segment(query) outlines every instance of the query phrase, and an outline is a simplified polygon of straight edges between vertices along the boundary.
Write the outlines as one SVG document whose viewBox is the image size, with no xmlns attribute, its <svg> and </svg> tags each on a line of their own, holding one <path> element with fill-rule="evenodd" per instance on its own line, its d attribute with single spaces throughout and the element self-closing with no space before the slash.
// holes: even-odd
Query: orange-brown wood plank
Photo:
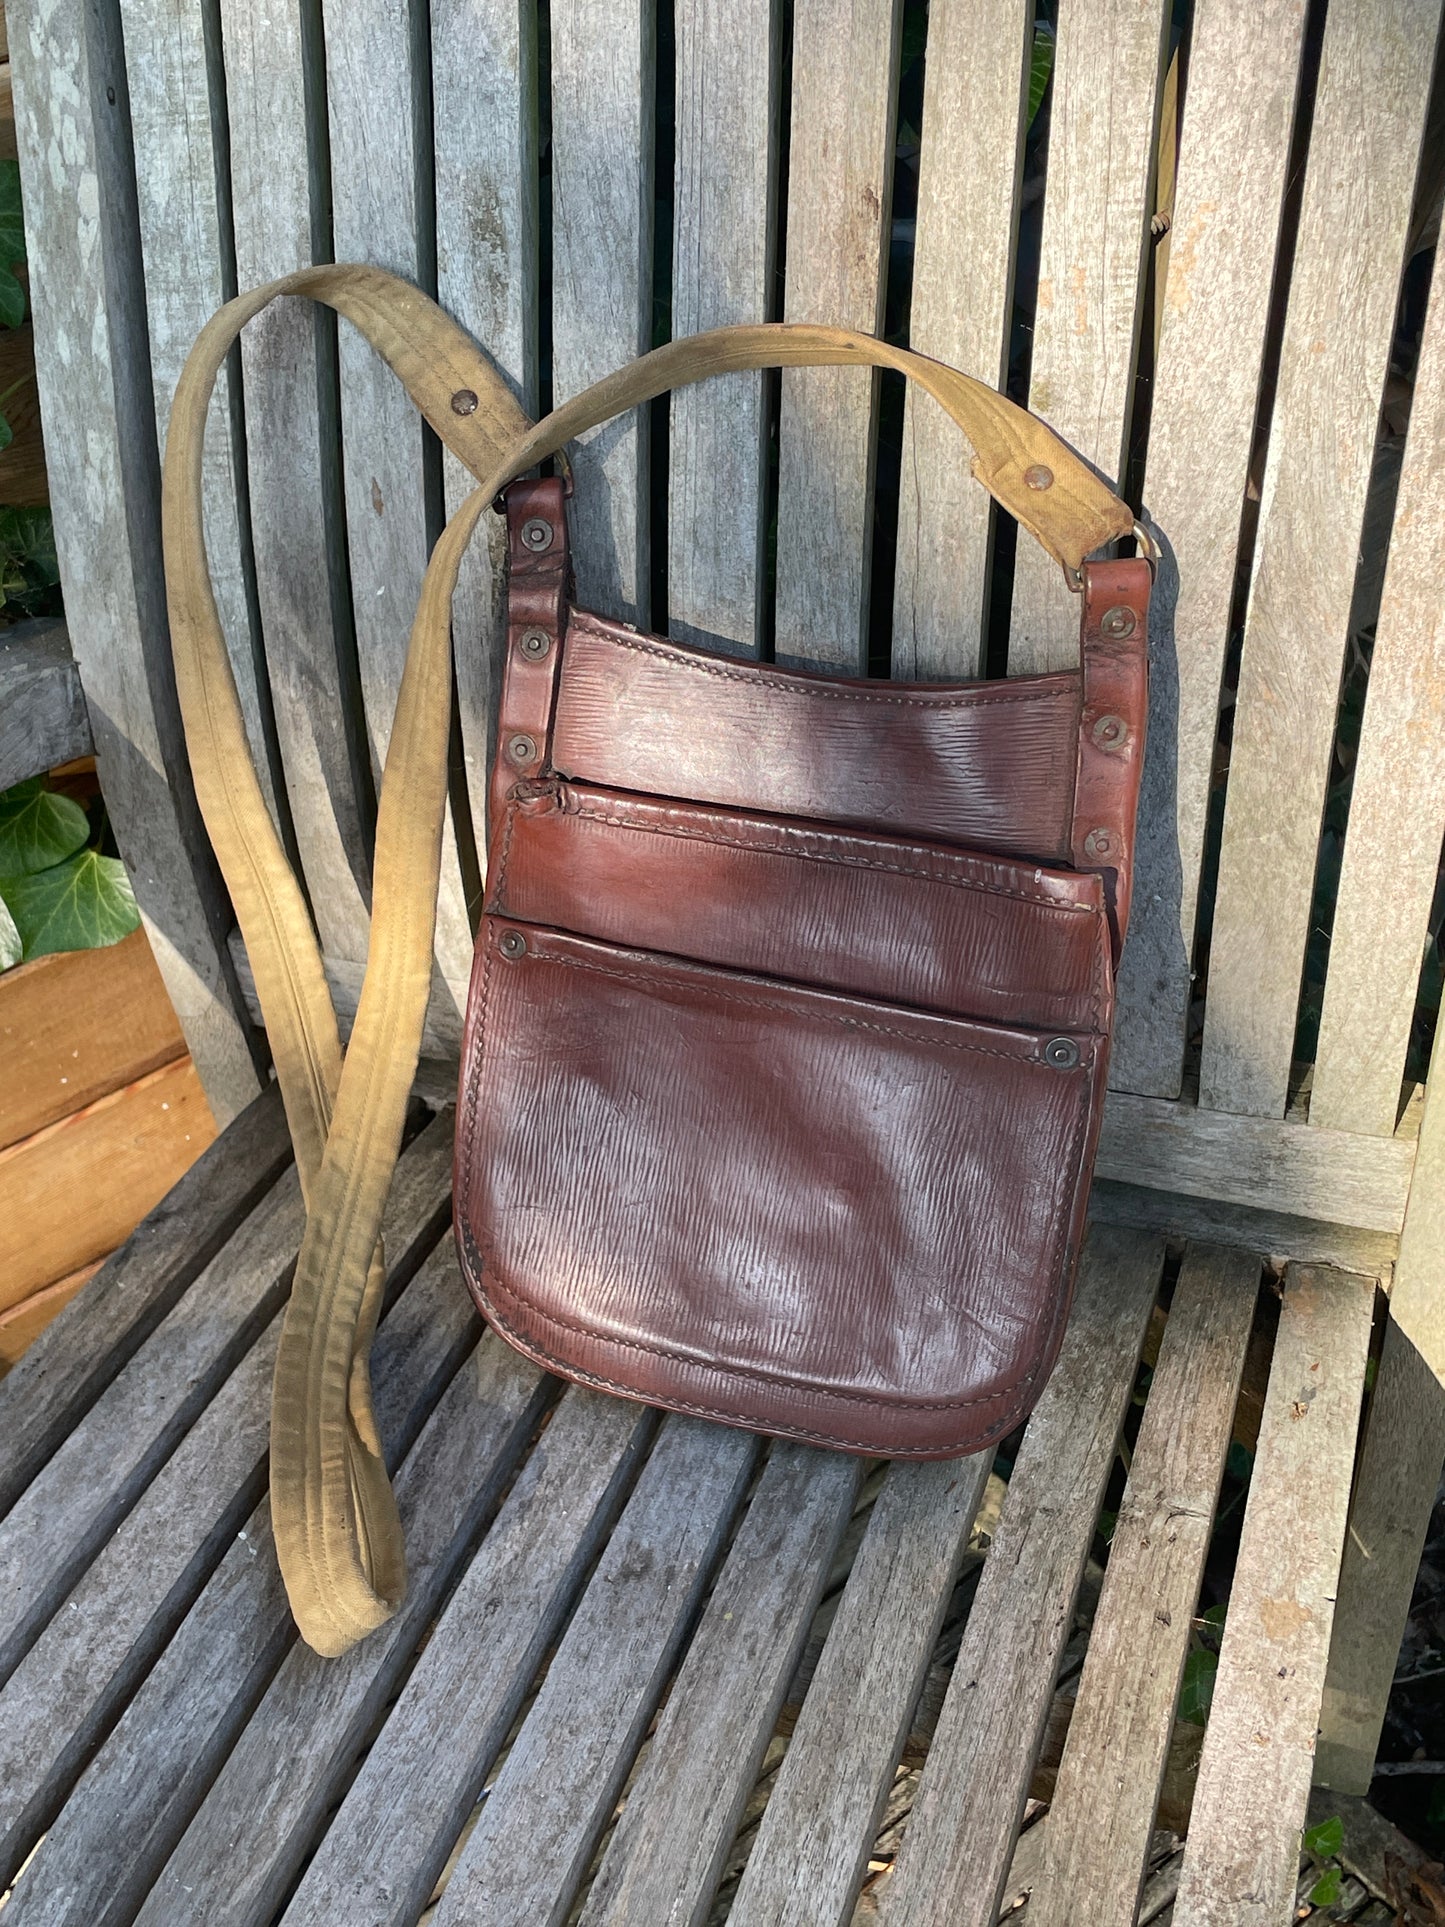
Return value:
<svg viewBox="0 0 1445 1927">
<path fill-rule="evenodd" d="M 0 1148 L 13 1145 L 185 1054 L 185 1042 L 143 930 L 138 930 L 117 945 L 39 958 L 0 977 Z"/>
<path fill-rule="evenodd" d="M 103 1257 L 43 1288 L 0 1314 L 0 1370 L 8 1369 L 79 1290 L 102 1267 Z"/>
</svg>

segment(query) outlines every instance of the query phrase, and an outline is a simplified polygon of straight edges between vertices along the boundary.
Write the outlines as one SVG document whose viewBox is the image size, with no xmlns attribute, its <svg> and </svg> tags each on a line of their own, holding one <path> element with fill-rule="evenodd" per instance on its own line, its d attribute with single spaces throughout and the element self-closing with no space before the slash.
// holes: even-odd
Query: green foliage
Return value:
<svg viewBox="0 0 1445 1927">
<path fill-rule="evenodd" d="M 1051 75 L 1054 62 L 1055 44 L 1053 29 L 1047 22 L 1040 21 L 1035 24 L 1030 61 L 1027 124 L 1032 126 L 1041 105 Z"/>
<path fill-rule="evenodd" d="M 49 793 L 40 779 L 32 779 L 0 795 L 0 877 L 12 878 L 30 875 L 60 863 L 80 849 L 89 839 L 89 827 L 85 813 L 73 799 Z"/>
<path fill-rule="evenodd" d="M 49 508 L 0 508 L 0 603 L 3 613 L 16 620 L 45 615 L 60 615 L 62 608 L 59 587 L 59 572 L 52 519 Z"/>
<path fill-rule="evenodd" d="M 85 812 L 72 799 L 50 793 L 37 778 L 0 793 L 0 971 L 25 960 L 62 951 L 103 947 L 118 941 L 137 927 L 140 915 L 122 862 L 89 846 L 91 831 Z"/>
<path fill-rule="evenodd" d="M 1201 1646 L 1189 1652 L 1185 1662 L 1178 1706 L 1178 1718 L 1186 1723 L 1202 1726 L 1207 1725 L 1218 1665 L 1218 1655 L 1208 1648 Z"/>
<path fill-rule="evenodd" d="M 1342 1880 L 1341 1869 L 1337 1866 L 1332 1866 L 1325 1869 L 1310 1891 L 1309 1898 L 1311 1904 L 1320 1907 L 1332 1905 L 1340 1896 Z"/>
<path fill-rule="evenodd" d="M 15 265 L 24 261 L 26 252 L 21 203 L 20 173 L 18 161 L 11 159 L 0 161 L 0 326 L 17 327 L 24 321 L 26 304 L 24 289 L 13 271 Z"/>
<path fill-rule="evenodd" d="M 1304 1851 L 1317 1861 L 1324 1861 L 1332 1858 L 1338 1854 L 1343 1844 L 1344 1835 L 1342 1819 L 1337 1816 L 1333 1816 L 1304 1831 L 1302 1842 Z"/>
</svg>

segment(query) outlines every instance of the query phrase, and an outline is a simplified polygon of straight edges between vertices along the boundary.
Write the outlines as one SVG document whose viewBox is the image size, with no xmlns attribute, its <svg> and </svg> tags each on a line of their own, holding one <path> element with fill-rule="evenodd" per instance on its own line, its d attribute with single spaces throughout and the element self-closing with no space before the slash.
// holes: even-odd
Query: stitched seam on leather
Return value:
<svg viewBox="0 0 1445 1927">
<path fill-rule="evenodd" d="M 615 1394 L 649 1402 L 636 1386 L 579 1367 L 525 1334 L 498 1310 L 485 1284 L 490 1278 L 509 1297 L 519 1300 L 547 1322 L 555 1322 L 519 1294 L 509 1290 L 495 1274 L 486 1272 L 485 1259 L 463 1224 L 464 1268 L 476 1297 L 484 1302 L 486 1316 L 512 1343 L 537 1362 L 576 1381 Z M 782 1420 L 744 1422 L 744 1429 L 826 1445 L 870 1451 L 877 1450 L 876 1442 L 808 1429 Z M 664 1408 L 737 1425 L 737 1412 L 669 1395 Z M 1013 1396 L 1037 1376 L 1037 1365 L 1028 1377 L 995 1394 L 952 1404 L 908 1405 L 909 1413 L 961 1409 L 964 1405 L 994 1402 Z M 1028 1408 L 1027 1396 L 1019 1396 L 988 1424 L 995 1437 L 1002 1436 Z M 934 1446 L 889 1446 L 886 1455 L 890 1458 L 936 1458 L 941 1456 Z M 848 1396 L 815 1385 L 801 1388 L 820 1401 Z M 735 1376 L 735 1367 L 702 1367 L 724 1376 Z M 600 1342 L 622 1342 L 605 1338 Z"/>
<path fill-rule="evenodd" d="M 990 1056 L 1015 1064 L 1036 1064 L 1039 1060 L 959 1038 L 930 1035 L 926 1036 L 898 1027 L 874 1023 L 815 1008 L 811 1014 L 824 1022 L 895 1037 L 924 1046 L 940 1044 L 949 1049 Z M 525 961 L 556 965 L 627 983 L 656 987 L 659 979 L 666 981 L 672 973 L 664 968 L 649 973 L 612 970 L 586 960 L 530 950 Z M 752 1009 L 769 1009 L 791 1017 L 799 1014 L 798 1006 L 720 989 L 709 983 L 706 995 L 717 1001 L 727 1001 Z M 685 965 L 681 967 L 708 976 L 714 974 L 709 966 Z M 971 1020 L 939 1016 L 937 1023 L 965 1023 Z M 826 997 L 831 993 L 825 991 L 812 993 Z M 1088 1069 L 1082 1059 L 1078 1070 Z M 1033 1026 L 1019 1026 L 1028 1031 Z"/>
<path fill-rule="evenodd" d="M 646 638 L 617 636 L 588 620 L 585 612 L 574 612 L 569 627 L 581 626 L 588 634 L 609 645 L 651 655 L 668 665 L 725 680 L 766 687 L 772 693 L 808 699 L 814 698 L 937 709 L 989 706 L 995 703 L 1073 700 L 1066 687 L 1040 695 L 1037 690 L 1007 688 L 985 683 L 977 690 L 962 689 L 943 692 L 884 693 L 831 686 L 821 678 L 800 683 L 772 679 L 760 671 L 729 667 L 674 654 L 670 648 L 649 642 Z"/>
<path fill-rule="evenodd" d="M 591 1327 L 568 1321 L 548 1312 L 516 1287 L 508 1286 L 493 1267 L 492 1272 L 500 1288 L 538 1317 L 560 1330 L 571 1330 L 592 1341 L 609 1343 L 666 1358 L 698 1369 L 699 1361 L 659 1345 L 608 1336 Z M 468 1103 L 464 1161 L 470 1168 L 474 1151 L 480 1064 L 485 1061 L 485 1039 L 492 946 L 489 942 L 481 989 L 481 1007 L 477 1031 L 476 1064 L 468 1066 Z M 762 1385 L 788 1387 L 809 1393 L 856 1403 L 889 1403 L 888 1394 L 843 1393 L 829 1389 L 825 1394 L 803 1382 L 761 1373 L 743 1366 L 708 1367 L 726 1372 L 737 1378 L 753 1380 Z M 1070 1196 L 1078 1189 L 1090 1115 L 1091 1078 L 1078 1080 L 1077 1118 L 1066 1167 L 1073 1173 Z M 1051 1274 L 1057 1279 L 1061 1270 L 1062 1244 L 1066 1243 L 1073 1209 L 1059 1213 L 1049 1254 Z M 1058 1311 L 1034 1351 L 1028 1372 L 1013 1383 L 1018 1388 L 1031 1384 L 1048 1349 L 1059 1316 Z M 987 1402 L 994 1394 L 961 1400 L 909 1405 L 912 1411 L 949 1410 Z M 488 1262 L 465 1215 L 461 1215 L 460 1226 L 463 1244 L 472 1251 L 484 1273 Z M 596 974 L 612 976 L 618 973 L 597 970 Z M 998 1052 L 987 1053 L 996 1056 L 1006 1055 Z"/>
<path fill-rule="evenodd" d="M 1042 895 L 932 869 L 835 852 L 765 846 L 737 837 L 682 827 L 638 823 L 634 819 L 606 812 L 579 801 L 564 803 L 564 813 L 642 834 L 662 835 L 797 861 L 820 861 L 848 867 L 886 872 L 966 890 L 1018 900 L 1033 908 L 1098 918 L 1102 914 L 1087 904 L 1065 903 Z M 847 841 L 820 830 L 788 832 L 801 842 L 804 837 L 819 841 Z"/>
</svg>

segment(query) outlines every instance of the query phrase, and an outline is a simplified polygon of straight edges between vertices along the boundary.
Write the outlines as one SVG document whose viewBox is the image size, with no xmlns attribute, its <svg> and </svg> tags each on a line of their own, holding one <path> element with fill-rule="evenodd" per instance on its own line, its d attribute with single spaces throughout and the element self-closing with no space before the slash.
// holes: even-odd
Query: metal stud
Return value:
<svg viewBox="0 0 1445 1927">
<path fill-rule="evenodd" d="M 521 540 L 524 547 L 535 553 L 545 552 L 553 543 L 553 531 L 551 525 L 546 519 L 539 517 L 528 518 L 521 528 Z"/>
<path fill-rule="evenodd" d="M 459 416 L 471 416 L 478 408 L 478 395 L 470 389 L 461 389 L 452 394 L 450 405 L 453 412 Z"/>
<path fill-rule="evenodd" d="M 502 955 L 508 959 L 515 961 L 526 954 L 527 944 L 524 936 L 519 930 L 509 929 L 501 935 L 498 946 Z"/>
<path fill-rule="evenodd" d="M 1097 859 L 1106 858 L 1112 854 L 1114 847 L 1114 840 L 1109 831 L 1103 828 L 1095 828 L 1089 832 L 1084 841 L 1084 850 L 1087 856 Z"/>
<path fill-rule="evenodd" d="M 533 628 L 524 631 L 518 639 L 518 649 L 523 656 L 532 661 L 540 661 L 546 657 L 551 645 L 551 638 L 544 630 Z"/>
<path fill-rule="evenodd" d="M 1061 1036 L 1052 1038 L 1044 1045 L 1043 1054 L 1046 1061 L 1053 1067 L 1066 1070 L 1076 1068 L 1080 1061 L 1080 1053 L 1078 1045 L 1073 1039 Z"/>
<path fill-rule="evenodd" d="M 1128 728 L 1123 718 L 1113 713 L 1097 717 L 1091 728 L 1091 740 L 1097 748 L 1107 752 L 1113 752 L 1122 749 L 1128 741 Z"/>
<path fill-rule="evenodd" d="M 507 755 L 512 762 L 519 766 L 525 766 L 536 760 L 537 746 L 535 741 L 530 735 L 516 734 L 509 739 L 507 745 Z"/>
<path fill-rule="evenodd" d="M 1137 617 L 1133 609 L 1123 605 L 1110 608 L 1102 618 L 1100 624 L 1100 633 L 1110 639 L 1121 640 L 1132 636 L 1137 627 Z"/>
<path fill-rule="evenodd" d="M 1052 486 L 1054 479 L 1053 473 L 1050 468 L 1043 464 L 1034 464 L 1025 470 L 1023 479 L 1029 488 L 1036 491 L 1044 491 Z"/>
</svg>

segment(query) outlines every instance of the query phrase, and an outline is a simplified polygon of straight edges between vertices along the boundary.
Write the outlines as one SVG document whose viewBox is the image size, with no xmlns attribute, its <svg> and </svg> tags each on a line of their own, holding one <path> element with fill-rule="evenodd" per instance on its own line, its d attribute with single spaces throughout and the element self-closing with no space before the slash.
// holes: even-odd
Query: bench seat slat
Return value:
<svg viewBox="0 0 1445 1927">
<path fill-rule="evenodd" d="M 6 1443 L 0 1469 L 0 1513 L 8 1509 L 103 1391 L 272 1186 L 292 1159 L 280 1094 L 272 1088 L 241 1113 L 26 1352 L 0 1384 L 0 1429 Z"/>
<path fill-rule="evenodd" d="M 1140 1893 L 1181 1678 L 1256 1302 L 1260 1264 L 1246 1254 L 1191 1246 L 1176 1288 L 1111 1546 L 1109 1561 L 1051 1807 L 1044 1873 L 1030 1901 L 1030 1917 L 1042 1927 L 1068 1927 L 1081 1920 L 1131 1921 Z"/>
<path fill-rule="evenodd" d="M 994 1927 L 1078 1585 L 1114 1455 L 1163 1261 L 1162 1241 L 1148 1234 L 1095 1229 L 1084 1251 L 1075 1308 L 1058 1365 L 1028 1425 L 922 1774 L 904 1842 L 888 1884 L 888 1927 L 927 1927 L 944 1917 L 955 1927 Z"/>
<path fill-rule="evenodd" d="M 760 1765 L 860 1485 L 860 1459 L 779 1442 L 770 1456 L 627 1801 L 583 1910 L 579 1927 L 630 1927 L 639 1922 L 696 1923 L 705 1916 Z"/>
<path fill-rule="evenodd" d="M 80 1782 L 15 1889 L 8 1906 L 16 1920 L 53 1927 L 79 1918 L 100 1927 L 131 1923 L 295 1639 L 263 1500 Z M 396 1481 L 407 1536 L 411 1581 L 406 1622 L 414 1639 L 513 1467 L 536 1423 L 535 1374 L 519 1369 L 512 1353 L 492 1339 L 453 1378 L 437 1404 L 436 1374 L 424 1347 L 392 1360 L 384 1354 L 385 1324 L 377 1343 L 377 1412 L 395 1439 L 417 1436 Z"/>
<path fill-rule="evenodd" d="M 793 1732 L 729 1917 L 736 1927 L 833 1927 L 849 1918 L 994 1455 L 988 1448 L 966 1459 L 925 1463 L 895 1462 L 888 1470 Z"/>
<path fill-rule="evenodd" d="M 1287 1275 L 1268 1390 L 1174 1914 L 1175 1927 L 1272 1927 L 1288 1915 L 1299 1867 L 1299 1833 L 1306 1815 L 1354 1460 L 1354 1451 L 1375 1294 L 1374 1280 L 1324 1268 L 1291 1267 Z"/>
<path fill-rule="evenodd" d="M 462 1927 L 478 1920 L 527 1922 L 529 1927 L 561 1927 L 664 1687 L 757 1459 L 758 1439 L 696 1420 L 667 1419 L 527 1719 L 484 1805 L 442 1898 L 437 1927 Z"/>
</svg>

